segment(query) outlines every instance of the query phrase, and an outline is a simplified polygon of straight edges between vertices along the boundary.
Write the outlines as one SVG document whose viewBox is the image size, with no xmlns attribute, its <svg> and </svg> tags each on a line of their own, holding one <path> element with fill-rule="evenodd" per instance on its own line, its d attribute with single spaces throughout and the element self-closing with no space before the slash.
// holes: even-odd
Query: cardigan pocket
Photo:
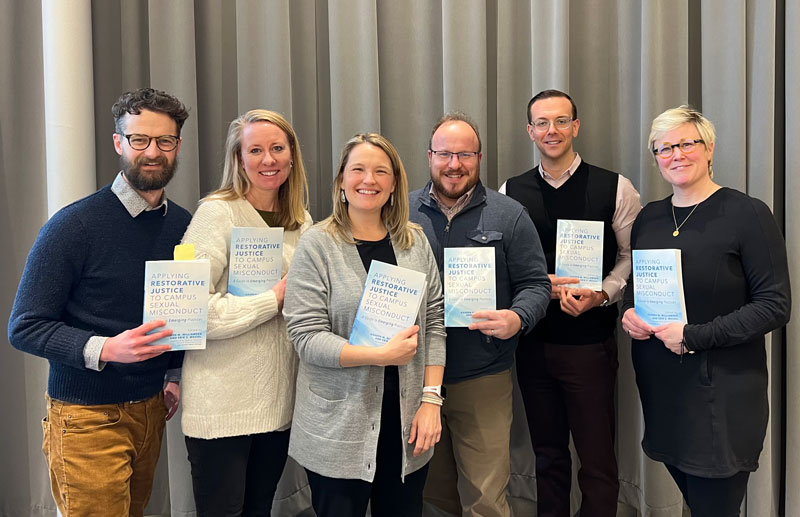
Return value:
<svg viewBox="0 0 800 517">
<path fill-rule="evenodd" d="M 330 399 L 316 393 L 312 390 L 311 386 L 307 386 L 308 396 L 308 401 L 315 406 L 321 409 L 328 410 L 332 409 L 336 407 L 347 400 L 346 395 L 342 398 Z"/>
<path fill-rule="evenodd" d="M 338 441 L 353 441 L 353 437 L 359 435 L 358 428 L 363 427 L 362 422 L 358 419 L 354 419 L 350 402 L 347 398 L 334 400 L 327 399 L 313 392 L 309 386 L 302 392 L 298 392 L 298 403 L 295 408 L 294 417 L 294 424 L 303 429 L 307 434 L 327 440 Z"/>
</svg>

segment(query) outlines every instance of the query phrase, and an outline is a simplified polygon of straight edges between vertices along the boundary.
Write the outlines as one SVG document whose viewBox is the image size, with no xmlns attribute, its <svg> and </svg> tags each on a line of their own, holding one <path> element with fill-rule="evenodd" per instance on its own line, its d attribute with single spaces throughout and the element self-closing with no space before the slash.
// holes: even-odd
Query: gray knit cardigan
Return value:
<svg viewBox="0 0 800 517">
<path fill-rule="evenodd" d="M 284 308 L 289 335 L 300 358 L 293 423 L 288 454 L 305 468 L 327 477 L 357 479 L 372 482 L 374 475 L 383 391 L 384 367 L 374 366 L 341 368 L 339 361 L 341 351 L 349 336 L 366 278 L 366 272 L 356 247 L 337 238 L 317 224 L 301 237 L 289 271 Z M 416 321 L 420 328 L 417 354 L 408 365 L 399 367 L 400 403 L 402 428 L 398 434 L 403 440 L 403 471 L 396 474 L 402 477 L 423 467 L 432 456 L 433 449 L 418 457 L 413 457 L 413 444 L 408 444 L 412 420 L 421 403 L 424 370 L 427 365 L 445 365 L 445 331 L 443 323 L 443 298 L 440 277 L 429 243 L 421 231 L 416 231 L 413 245 L 408 250 L 394 249 L 398 266 L 427 273 L 427 292 L 423 294 L 420 312 Z"/>
</svg>

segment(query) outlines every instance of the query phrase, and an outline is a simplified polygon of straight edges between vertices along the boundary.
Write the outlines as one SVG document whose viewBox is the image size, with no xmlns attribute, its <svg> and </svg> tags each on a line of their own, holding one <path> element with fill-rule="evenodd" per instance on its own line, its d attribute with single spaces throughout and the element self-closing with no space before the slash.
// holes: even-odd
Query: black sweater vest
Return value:
<svg viewBox="0 0 800 517">
<path fill-rule="evenodd" d="M 607 276 L 616 263 L 618 248 L 615 234 L 612 228 L 612 221 L 616 208 L 616 197 L 619 177 L 616 173 L 581 162 L 572 177 L 558 189 L 551 187 L 541 176 L 538 167 L 507 181 L 505 193 L 525 206 L 539 233 L 549 272 L 555 272 L 556 231 L 558 219 L 596 220 L 604 222 L 603 253 L 603 277 Z M 540 321 L 527 337 L 552 343 L 577 345 L 600 342 L 613 334 L 618 314 L 617 304 L 594 308 L 576 317 L 564 313 L 560 308 L 560 300 L 551 300 L 545 318 Z"/>
</svg>

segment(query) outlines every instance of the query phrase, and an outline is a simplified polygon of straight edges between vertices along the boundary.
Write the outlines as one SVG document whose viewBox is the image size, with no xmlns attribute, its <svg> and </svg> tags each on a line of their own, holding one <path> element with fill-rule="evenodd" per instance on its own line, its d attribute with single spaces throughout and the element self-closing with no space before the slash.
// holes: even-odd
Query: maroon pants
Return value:
<svg viewBox="0 0 800 517">
<path fill-rule="evenodd" d="M 516 356 L 517 375 L 526 411 L 536 462 L 538 517 L 566 517 L 570 515 L 569 508 L 571 477 L 571 460 L 568 446 L 570 431 L 581 466 L 577 476 L 582 495 L 581 514 L 594 517 L 615 516 L 619 486 L 614 446 L 615 428 L 614 395 L 618 363 L 616 342 L 613 336 L 604 342 L 582 345 L 565 345 L 529 340 L 519 346 Z"/>
</svg>

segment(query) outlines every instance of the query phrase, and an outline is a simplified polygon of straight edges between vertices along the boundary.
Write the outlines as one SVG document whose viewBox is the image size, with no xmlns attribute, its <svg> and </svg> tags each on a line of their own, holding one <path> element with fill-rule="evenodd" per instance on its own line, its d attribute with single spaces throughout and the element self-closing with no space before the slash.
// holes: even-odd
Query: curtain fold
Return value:
<svg viewBox="0 0 800 517">
<path fill-rule="evenodd" d="M 785 165 L 785 231 L 790 271 L 797 280 L 800 269 L 800 230 L 791 222 L 800 220 L 800 205 L 796 201 L 800 195 L 800 156 L 795 150 L 800 137 L 800 100 L 795 92 L 800 81 L 800 36 L 797 31 L 788 29 L 800 25 L 800 0 L 785 0 L 782 6 L 786 10 L 783 18 L 785 31 L 785 60 L 783 68 L 778 67 L 784 76 L 784 116 L 775 127 L 784 129 L 783 134 L 776 136 L 783 141 L 784 154 L 781 158 Z M 783 508 L 788 516 L 792 509 L 800 508 L 800 492 L 795 487 L 800 486 L 800 395 L 800 351 L 797 346 L 800 339 L 796 324 L 800 318 L 800 304 L 795 300 L 792 311 L 792 321 L 796 323 L 788 325 L 786 330 L 785 363 L 785 409 L 784 422 L 785 458 L 785 500 Z"/>
<path fill-rule="evenodd" d="M 800 0 L 592 0 L 401 0 L 93 0 L 57 1 L 0 0 L 0 218 L 0 236 L 7 249 L 0 257 L 0 315 L 9 313 L 27 252 L 49 213 L 111 181 L 120 167 L 112 145 L 111 103 L 124 91 L 148 85 L 170 91 L 190 107 L 176 176 L 168 188 L 169 197 L 193 212 L 199 198 L 219 185 L 225 136 L 231 119 L 252 108 L 267 108 L 284 114 L 297 131 L 309 177 L 310 211 L 316 221 L 331 211 L 331 182 L 343 143 L 358 131 L 381 131 L 396 145 L 404 161 L 412 190 L 429 180 L 426 151 L 433 122 L 446 110 L 463 110 L 479 123 L 483 144 L 482 180 L 492 188 L 531 168 L 539 158 L 525 131 L 527 101 L 545 87 L 567 90 L 577 102 L 582 126 L 575 147 L 588 162 L 620 172 L 640 190 L 644 204 L 670 194 L 645 143 L 652 119 L 667 108 L 692 102 L 717 125 L 714 170 L 718 183 L 748 192 L 772 207 L 785 230 L 791 273 L 800 272 L 800 232 L 789 222 L 800 219 L 795 198 L 800 191 L 800 160 L 793 147 L 800 138 L 800 102 L 793 93 L 800 79 L 800 39 L 792 28 L 800 25 Z M 6 346 L 0 346 L 0 400 L 7 416 L 0 424 L 0 516 L 56 514 L 40 445 L 47 363 Z M 768 338 L 771 416 L 759 469 L 751 478 L 745 506 L 747 516 L 792 515 L 800 502 L 800 396 L 800 339 L 793 323 Z M 621 336 L 619 346 L 617 452 L 620 477 L 620 515 L 687 516 L 680 493 L 662 466 L 649 460 L 641 451 L 642 414 L 630 359 L 630 340 Z M 178 414 L 169 424 L 148 514 L 194 516 L 190 475 Z M 519 508 L 529 508 L 535 498 L 534 461 L 521 401 L 516 393 L 510 494 Z M 290 460 L 276 497 L 276 511 L 282 515 L 309 515 L 310 497 L 302 470 Z"/>
<path fill-rule="evenodd" d="M 46 143 L 48 212 L 50 216 L 63 206 L 94 191 L 95 179 L 93 175 L 95 150 L 94 143 L 94 108 L 92 82 L 93 72 L 91 5 L 89 0 L 80 0 L 68 4 L 52 0 L 43 0 L 42 5 L 42 21 L 43 46 L 45 137 Z M 72 89 L 70 85 L 82 85 Z"/>
</svg>

